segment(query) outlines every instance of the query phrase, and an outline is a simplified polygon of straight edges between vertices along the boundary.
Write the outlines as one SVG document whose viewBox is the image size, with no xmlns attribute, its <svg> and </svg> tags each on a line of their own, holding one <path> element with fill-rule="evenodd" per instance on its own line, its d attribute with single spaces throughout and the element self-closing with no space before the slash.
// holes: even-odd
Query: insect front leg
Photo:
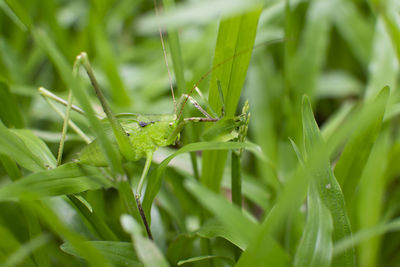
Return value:
<svg viewBox="0 0 400 267">
<path fill-rule="evenodd" d="M 215 116 L 211 116 L 205 109 L 204 110 L 201 106 L 194 98 L 189 95 L 185 94 L 182 94 L 179 100 L 178 105 L 178 109 L 176 110 L 180 111 L 183 110 L 183 106 L 186 104 L 187 100 L 198 110 L 202 113 L 205 117 L 210 118 L 216 117 L 216 115 L 214 111 L 213 114 Z M 181 114 L 177 114 L 178 116 Z"/>
</svg>

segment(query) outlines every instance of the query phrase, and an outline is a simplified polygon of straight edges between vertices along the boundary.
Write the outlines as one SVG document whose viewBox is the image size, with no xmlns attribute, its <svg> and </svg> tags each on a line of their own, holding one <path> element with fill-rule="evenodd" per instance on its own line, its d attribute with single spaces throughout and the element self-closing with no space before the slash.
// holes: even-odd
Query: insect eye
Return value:
<svg viewBox="0 0 400 267">
<path fill-rule="evenodd" d="M 128 132 L 125 133 L 127 134 L 125 135 L 130 136 L 130 133 Z"/>
</svg>

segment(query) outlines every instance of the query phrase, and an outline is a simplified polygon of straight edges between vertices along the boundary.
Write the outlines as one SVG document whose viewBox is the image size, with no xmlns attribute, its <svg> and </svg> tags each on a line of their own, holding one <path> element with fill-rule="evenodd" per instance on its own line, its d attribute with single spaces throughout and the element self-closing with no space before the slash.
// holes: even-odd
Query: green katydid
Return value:
<svg viewBox="0 0 400 267">
<path fill-rule="evenodd" d="M 117 121 L 117 127 L 122 127 L 119 130 L 123 131 L 129 141 L 130 147 L 130 153 L 122 151 L 121 146 L 117 141 L 116 138 L 112 138 L 113 144 L 120 150 L 123 157 L 126 161 L 136 161 L 142 158 L 146 158 L 145 164 L 136 192 L 135 196 L 139 211 L 149 236 L 151 239 L 151 234 L 145 217 L 140 205 L 140 197 L 147 173 L 150 167 L 154 153 L 158 147 L 173 145 L 179 138 L 180 133 L 186 124 L 190 122 L 221 122 L 222 126 L 213 131 L 208 131 L 213 135 L 232 132 L 245 122 L 247 122 L 247 112 L 234 118 L 223 118 L 212 116 L 207 112 L 190 96 L 192 92 L 196 90 L 201 94 L 198 90 L 197 86 L 212 70 L 205 74 L 193 87 L 188 94 L 183 94 L 177 104 L 174 102 L 174 108 L 175 112 L 172 114 L 148 115 L 144 115 L 128 113 L 113 115 L 99 87 L 88 59 L 86 53 L 82 52 L 78 57 L 74 65 L 74 74 L 76 74 L 80 65 L 83 65 L 86 71 L 100 101 L 107 118 L 102 120 L 112 126 L 112 121 Z M 107 161 L 96 139 L 85 146 L 81 152 L 78 160 L 80 163 L 102 167 L 107 166 Z M 38 90 L 46 99 L 50 98 L 67 106 L 67 111 L 65 117 L 53 104 L 52 106 L 60 115 L 64 117 L 63 136 L 65 136 L 67 122 L 79 135 L 82 135 L 86 142 L 88 139 L 68 117 L 69 109 L 75 110 L 80 113 L 84 113 L 80 108 L 72 105 L 72 99 L 71 90 L 67 101 L 59 98 L 42 87 Z M 197 117 L 183 118 L 183 109 L 188 101 L 205 116 L 203 117 Z M 60 162 L 64 140 L 61 140 L 58 158 Z M 112 135 L 113 131 L 107 127 L 107 134 Z"/>
<path fill-rule="evenodd" d="M 174 97 L 172 85 L 171 86 L 172 94 L 174 101 L 174 113 L 161 115 L 143 115 L 124 113 L 126 114 L 113 115 L 99 87 L 90 64 L 87 56 L 84 52 L 79 55 L 74 65 L 74 74 L 77 74 L 79 66 L 83 65 L 86 71 L 104 110 L 108 118 L 103 120 L 111 126 L 106 131 L 112 138 L 114 146 L 119 150 L 125 160 L 130 161 L 135 161 L 146 157 L 145 165 L 137 188 L 135 197 L 140 211 L 140 197 L 147 173 L 150 167 L 154 153 L 158 147 L 172 145 L 179 137 L 180 133 L 186 124 L 190 122 L 213 122 L 220 125 L 209 131 L 207 137 L 222 134 L 229 137 L 224 140 L 228 140 L 236 135 L 231 133 L 237 133 L 240 126 L 247 125 L 248 121 L 247 107 L 245 108 L 246 112 L 236 117 L 231 118 L 221 117 L 217 117 L 216 113 L 208 106 L 213 116 L 203 109 L 190 95 L 196 90 L 200 93 L 197 85 L 207 76 L 217 68 L 236 57 L 242 54 L 247 53 L 254 48 L 250 48 L 239 52 L 216 65 L 200 78 L 200 79 L 187 94 L 182 95 L 177 105 Z M 107 166 L 108 162 L 101 149 L 96 139 L 83 148 L 80 154 L 79 163 L 86 164 L 97 166 Z M 83 113 L 78 107 L 72 105 L 72 100 L 71 89 L 67 101 L 58 98 L 43 88 L 38 89 L 42 95 L 53 99 L 67 106 L 67 111 L 65 116 L 62 136 L 65 136 L 66 130 L 68 124 L 76 131 L 87 140 L 87 137 L 69 120 L 68 115 L 70 109 Z M 183 118 L 183 109 L 188 101 L 204 115 L 204 117 L 199 117 Z M 59 153 L 58 162 L 61 163 L 62 147 L 64 140 L 61 139 Z M 123 135 L 125 139 L 125 146 L 117 137 L 118 133 Z M 221 100 L 223 104 L 223 95 L 219 85 Z M 165 50 L 162 37 L 161 39 L 165 59 Z M 141 217 L 146 225 L 144 216 Z"/>
<path fill-rule="evenodd" d="M 123 154 L 126 161 L 136 161 L 142 158 L 146 158 L 146 162 L 139 185 L 136 194 L 140 195 L 145 177 L 148 171 L 154 153 L 158 147 L 173 145 L 179 138 L 180 133 L 186 124 L 190 122 L 217 122 L 223 118 L 212 116 L 199 105 L 190 95 L 194 90 L 198 90 L 197 86 L 200 81 L 199 80 L 188 94 L 183 94 L 174 109 L 176 113 L 170 114 L 146 115 L 127 113 L 117 114 L 115 117 L 128 137 L 132 147 L 133 153 L 129 154 Z M 83 148 L 78 159 L 79 163 L 102 167 L 107 166 L 107 161 L 101 150 L 96 139 Z M 77 58 L 77 62 L 81 61 L 86 70 L 99 98 L 104 110 L 108 117 L 111 111 L 100 90 L 87 57 L 86 53 L 82 52 Z M 205 116 L 203 117 L 197 117 L 183 118 L 183 108 L 188 101 Z M 53 99 L 65 105 L 71 103 L 54 96 L 53 94 L 41 87 L 39 91 L 42 95 Z M 244 114 L 235 118 L 224 118 L 224 122 L 230 121 L 234 123 L 227 131 L 234 130 L 243 120 Z M 71 105 L 72 109 L 78 112 L 83 113 L 81 109 L 75 106 Z M 108 118 L 102 120 L 106 122 L 112 119 Z M 111 129 L 107 132 L 112 135 Z M 117 141 L 113 144 L 117 146 Z"/>
</svg>

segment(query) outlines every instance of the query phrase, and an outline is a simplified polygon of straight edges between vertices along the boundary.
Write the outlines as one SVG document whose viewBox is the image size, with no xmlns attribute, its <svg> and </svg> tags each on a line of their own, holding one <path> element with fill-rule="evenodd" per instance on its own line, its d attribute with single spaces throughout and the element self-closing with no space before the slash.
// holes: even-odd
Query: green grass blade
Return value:
<svg viewBox="0 0 400 267">
<path fill-rule="evenodd" d="M 231 169 L 231 181 L 232 199 L 232 203 L 236 204 L 240 209 L 242 206 L 242 180 L 241 175 L 240 156 L 234 151 L 232 151 L 231 156 L 232 156 Z"/>
<path fill-rule="evenodd" d="M 93 190 L 105 187 L 105 188 L 112 187 L 113 185 L 110 180 L 104 177 L 98 168 L 82 165 L 78 165 L 74 163 L 68 163 L 52 170 L 39 172 L 25 177 L 13 183 L 0 187 L 0 201 L 11 200 L 15 200 L 21 197 L 32 199 L 37 199 L 41 197 L 63 195 L 77 193 L 88 190 Z"/>
<path fill-rule="evenodd" d="M 370 58 L 371 50 L 371 44 L 373 32 L 372 31 L 373 27 L 370 22 L 363 17 L 361 10 L 357 9 L 356 4 L 350 1 L 340 1 L 334 14 L 334 22 L 337 28 L 341 35 L 348 43 L 354 54 L 357 58 L 363 65 L 368 63 Z"/>
<path fill-rule="evenodd" d="M 201 261 L 205 260 L 214 259 L 219 259 L 223 260 L 232 266 L 234 265 L 234 261 L 230 258 L 225 256 L 212 255 L 209 255 L 205 256 L 201 256 L 193 257 L 188 259 L 182 260 L 177 263 L 178 266 L 188 263 L 192 263 Z"/>
<path fill-rule="evenodd" d="M 0 99 L 2 99 L 2 105 L 0 105 L 0 118 L 7 128 L 22 128 L 24 125 L 24 123 L 21 111 L 17 103 L 15 96 L 10 92 L 9 88 L 6 83 L 0 81 Z"/>
<path fill-rule="evenodd" d="M 121 216 L 121 223 L 125 231 L 128 232 L 131 236 L 134 248 L 135 248 L 136 254 L 142 264 L 146 267 L 165 267 L 170 266 L 164 256 L 155 243 L 151 240 L 143 237 L 142 232 L 142 228 L 138 224 L 132 217 L 125 215 Z"/>
<path fill-rule="evenodd" d="M 396 52 L 393 48 L 393 44 L 391 41 L 390 37 L 385 28 L 384 22 L 380 19 L 378 19 L 375 28 L 374 37 L 372 41 L 373 49 L 372 48 L 371 59 L 370 64 L 376 67 L 369 69 L 369 76 L 368 84 L 366 90 L 366 99 L 374 98 L 384 86 L 388 86 L 391 88 L 396 88 L 397 84 L 397 79 L 399 68 L 396 64 L 393 64 L 393 60 L 396 56 Z"/>
<path fill-rule="evenodd" d="M 35 213 L 39 215 L 40 219 L 44 221 L 49 228 L 60 237 L 61 237 L 64 242 L 69 242 L 74 248 L 80 256 L 88 262 L 90 266 L 105 267 L 110 266 L 109 261 L 91 244 L 86 241 L 83 237 L 78 234 L 74 232 L 65 224 L 64 219 L 58 217 L 52 209 L 48 205 L 44 203 L 40 205 L 32 203 L 31 202 L 30 207 Z"/>
<path fill-rule="evenodd" d="M 21 23 L 22 23 L 29 29 L 31 29 L 33 25 L 32 21 L 23 5 L 21 5 L 19 1 L 10 0 L 6 0 L 5 1 L 12 10 Z M 5 0 L 0 0 L 3 2 Z"/>
<path fill-rule="evenodd" d="M 24 143 L 28 149 L 30 151 L 44 163 L 44 165 L 47 169 L 56 167 L 56 160 L 54 156 L 46 144 L 29 130 L 21 129 L 10 130 L 12 132 L 18 136 Z"/>
<path fill-rule="evenodd" d="M 128 242 L 103 241 L 102 241 L 85 241 L 89 244 L 95 248 L 105 256 L 109 260 L 111 264 L 118 266 L 142 266 L 138 260 L 133 248 L 132 243 Z M 64 251 L 79 258 L 79 254 L 70 243 L 63 243 L 60 248 Z"/>
<path fill-rule="evenodd" d="M 390 129 L 387 125 L 381 132 L 374 145 L 367 163 L 364 169 L 360 184 L 358 191 L 357 204 L 358 229 L 363 230 L 377 225 L 383 220 L 382 215 L 384 207 L 385 191 L 385 186 L 387 182 L 386 172 L 388 163 L 388 159 L 390 140 Z M 360 266 L 375 266 L 379 265 L 379 252 L 382 242 L 382 238 L 377 236 L 360 244 L 359 249 L 359 258 Z"/>
<path fill-rule="evenodd" d="M 143 202 L 143 208 L 145 212 L 147 218 L 149 218 L 151 206 L 155 197 L 160 189 L 161 185 L 161 179 L 166 167 L 171 160 L 178 155 L 183 153 L 195 151 L 216 150 L 226 150 L 243 148 L 248 150 L 252 152 L 257 156 L 264 160 L 264 162 L 268 164 L 269 162 L 260 151 L 258 146 L 247 142 L 243 143 L 231 142 L 199 142 L 197 143 L 193 143 L 185 146 L 165 159 L 151 174 L 148 180 L 147 186 Z"/>
<path fill-rule="evenodd" d="M 17 266 L 23 263 L 24 259 L 28 257 L 32 250 L 33 251 L 34 251 L 44 245 L 48 242 L 50 241 L 51 237 L 48 235 L 41 235 L 32 239 L 28 242 L 20 246 L 19 249 L 10 255 L 4 265 L 5 266 Z M 41 263 L 36 263 L 39 264 Z M 42 266 L 44 265 L 39 265 Z M 49 266 L 51 265 L 46 265 Z"/>
<path fill-rule="evenodd" d="M 371 116 L 367 122 L 368 126 L 361 131 L 355 131 L 346 145 L 335 168 L 335 175 L 343 191 L 347 205 L 349 206 L 354 194 L 356 188 L 358 184 L 372 147 L 379 131 L 381 125 L 386 104 L 390 91 L 388 87 L 384 87 L 374 101 L 367 102 L 366 105 L 374 105 L 377 109 L 374 114 L 370 114 Z M 358 153 L 355 158 L 354 153 Z"/>
<path fill-rule="evenodd" d="M 238 208 L 234 206 L 220 195 L 217 195 L 206 188 L 199 183 L 192 180 L 187 179 L 185 182 L 185 187 L 195 196 L 198 201 L 217 217 L 219 222 L 223 224 L 228 230 L 228 232 L 237 233 L 238 243 L 243 244 L 242 246 L 246 248 L 252 239 L 254 235 L 257 232 L 259 225 L 245 216 Z"/>
<path fill-rule="evenodd" d="M 324 205 L 319 193 L 319 189 L 315 186 L 311 186 L 309 190 L 307 204 L 308 209 L 307 216 L 307 222 L 303 231 L 303 235 L 296 252 L 294 262 L 295 267 L 322 266 L 331 266 L 332 250 L 332 237 L 333 225 L 331 213 L 328 208 Z"/>
<path fill-rule="evenodd" d="M 29 170 L 34 171 L 40 171 L 46 169 L 46 163 L 44 162 L 38 157 L 32 153 L 21 139 L 14 133 L 5 127 L 3 123 L 0 120 L 0 153 L 6 155 L 17 162 L 21 166 Z"/>
<path fill-rule="evenodd" d="M 9 157 L 3 154 L 1 155 L 0 156 L 0 160 L 4 169 L 8 176 L 12 181 L 15 181 L 22 177 L 21 171 L 15 161 Z"/>
<path fill-rule="evenodd" d="M 78 196 L 72 195 L 68 195 L 69 200 L 70 200 L 79 211 L 91 225 L 101 239 L 111 241 L 118 241 L 118 238 L 116 236 L 104 221 L 98 216 L 96 212 L 94 212 L 87 207 Z"/>
<path fill-rule="evenodd" d="M 331 168 L 328 156 L 325 155 L 322 164 L 312 171 L 313 178 L 311 189 L 312 201 L 319 201 L 314 194 L 313 190 L 317 190 L 322 202 L 328 209 L 332 215 L 333 225 L 332 237 L 324 237 L 324 239 L 328 238 L 335 242 L 351 235 L 351 228 L 349 219 L 347 213 L 343 193 L 335 177 Z M 306 153 L 312 153 L 312 150 L 320 146 L 323 141 L 312 111 L 312 108 L 308 98 L 304 96 L 302 109 L 303 127 L 304 142 Z M 352 248 L 333 259 L 332 266 L 354 266 L 355 262 L 355 252 Z M 329 233 L 328 228 L 325 229 L 325 234 Z M 322 253 L 332 253 L 329 251 L 322 251 Z M 327 222 L 323 224 L 328 227 Z M 327 249 L 332 249 L 328 247 L 324 247 Z M 320 209 L 324 209 L 322 206 Z"/>
<path fill-rule="evenodd" d="M 383 12 L 383 20 L 384 18 L 386 28 L 391 38 L 394 49 L 395 49 L 398 61 L 400 62 L 400 27 L 398 24 L 399 15 L 395 11 L 388 8 Z"/>
<path fill-rule="evenodd" d="M 249 243 L 247 239 L 243 239 L 243 234 L 235 229 L 233 231 L 232 228 L 225 227 L 225 224 L 219 220 L 215 219 L 208 219 L 201 227 L 201 228 L 196 231 L 196 234 L 201 237 L 211 239 L 216 237 L 220 237 L 225 239 L 235 245 L 242 250 L 246 249 Z"/>
<path fill-rule="evenodd" d="M 234 116 L 241 93 L 251 56 L 251 53 L 245 53 L 237 56 L 217 69 L 214 70 L 211 77 L 211 84 L 208 98 L 210 105 L 216 112 L 220 114 L 222 106 L 220 99 L 217 80 L 221 82 L 222 89 L 225 99 L 225 112 L 227 117 Z M 214 59 L 214 67 L 230 58 L 241 51 L 251 48 L 254 44 L 258 21 L 261 9 L 257 9 L 246 14 L 223 20 L 220 24 Z M 219 190 L 226 159 L 227 152 L 208 151 L 203 153 L 201 182 L 214 191 Z"/>
<path fill-rule="evenodd" d="M 394 220 L 387 223 L 382 223 L 373 227 L 367 228 L 360 231 L 356 233 L 351 237 L 346 238 L 335 244 L 333 252 L 335 256 L 336 255 L 341 253 L 349 248 L 354 246 L 372 238 L 387 233 L 392 232 L 396 232 L 400 231 L 400 219 L 398 218 Z"/>
<path fill-rule="evenodd" d="M 3 263 L 8 259 L 10 255 L 18 249 L 21 245 L 19 241 L 14 236 L 9 229 L 2 225 L 0 225 L 0 235 L 2 239 L 0 243 L 0 261 Z M 32 267 L 36 266 L 34 262 L 29 258 L 25 258 L 21 264 L 28 267 Z M 10 266 L 14 266 L 16 265 L 12 265 Z"/>
</svg>

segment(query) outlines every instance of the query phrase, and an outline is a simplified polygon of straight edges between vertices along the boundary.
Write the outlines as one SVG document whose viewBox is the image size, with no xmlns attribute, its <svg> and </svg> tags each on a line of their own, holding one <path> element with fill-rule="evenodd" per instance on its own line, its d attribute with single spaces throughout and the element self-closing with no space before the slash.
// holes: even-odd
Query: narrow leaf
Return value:
<svg viewBox="0 0 400 267">
<path fill-rule="evenodd" d="M 133 248 L 132 243 L 128 242 L 103 241 L 85 241 L 89 244 L 98 250 L 107 259 L 113 264 L 119 266 L 142 266 L 139 261 Z M 70 243 L 63 243 L 60 248 L 64 251 L 79 258 L 79 254 Z"/>
<path fill-rule="evenodd" d="M 15 200 L 21 197 L 31 199 L 36 199 L 48 196 L 53 196 L 77 193 L 88 190 L 93 190 L 105 187 L 110 187 L 113 185 L 110 180 L 104 177 L 100 170 L 94 167 L 75 164 L 76 163 L 68 163 L 52 170 L 39 172 L 28 176 L 13 183 L 0 187 L 0 201 L 11 200 Z"/>
<path fill-rule="evenodd" d="M 320 165 L 314 167 L 311 173 L 313 181 L 310 190 L 317 190 L 319 195 L 323 203 L 328 209 L 332 215 L 333 223 L 333 236 L 332 234 L 333 243 L 347 236 L 351 236 L 351 231 L 350 222 L 346 210 L 344 198 L 342 191 L 335 177 L 331 168 L 328 155 L 324 155 Z M 323 142 L 317 123 L 315 121 L 311 105 L 306 95 L 303 99 L 302 113 L 304 141 L 306 153 L 313 153 L 313 150 L 319 147 Z M 353 266 L 355 262 L 355 253 L 354 249 L 350 249 L 339 256 L 335 258 L 332 264 L 334 266 Z M 313 196 L 312 201 L 318 201 L 317 197 Z M 319 251 L 322 253 L 332 253 L 329 251 Z M 325 234 L 329 233 L 328 229 L 326 229 Z M 330 247 L 326 247 L 326 249 L 331 249 Z"/>
</svg>

